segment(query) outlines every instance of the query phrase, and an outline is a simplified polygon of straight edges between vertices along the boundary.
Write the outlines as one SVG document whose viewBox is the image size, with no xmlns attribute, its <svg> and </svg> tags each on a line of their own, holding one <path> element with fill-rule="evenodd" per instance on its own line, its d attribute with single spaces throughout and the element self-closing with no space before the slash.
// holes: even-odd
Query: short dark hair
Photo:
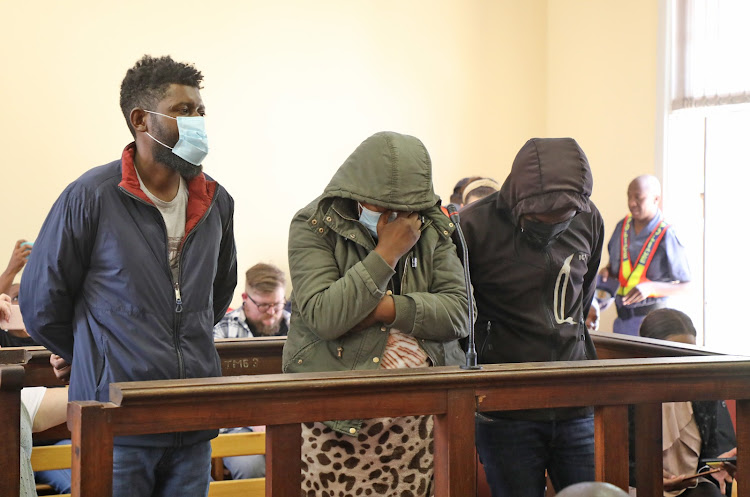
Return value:
<svg viewBox="0 0 750 497">
<path fill-rule="evenodd" d="M 696 330 L 689 316 L 679 310 L 663 308 L 654 310 L 646 316 L 641 324 L 639 332 L 642 337 L 652 338 L 666 340 L 671 336 L 676 335 L 686 335 L 696 337 Z"/>
<path fill-rule="evenodd" d="M 130 121 L 130 113 L 135 108 L 153 109 L 164 96 L 172 83 L 201 89 L 203 74 L 191 64 L 175 62 L 169 55 L 156 58 L 145 54 L 133 67 L 128 70 L 122 82 L 120 92 L 120 106 L 132 135 L 135 137 L 135 131 Z"/>
<path fill-rule="evenodd" d="M 482 178 L 479 176 L 472 177 L 467 177 L 463 178 L 457 182 L 449 199 L 451 203 L 458 205 L 463 204 L 463 191 L 466 186 L 470 183 L 476 180 Z"/>
<path fill-rule="evenodd" d="M 246 286 L 256 291 L 264 294 L 273 292 L 280 287 L 285 287 L 286 283 L 285 275 L 283 271 L 274 265 L 263 263 L 258 263 L 246 271 Z"/>
</svg>

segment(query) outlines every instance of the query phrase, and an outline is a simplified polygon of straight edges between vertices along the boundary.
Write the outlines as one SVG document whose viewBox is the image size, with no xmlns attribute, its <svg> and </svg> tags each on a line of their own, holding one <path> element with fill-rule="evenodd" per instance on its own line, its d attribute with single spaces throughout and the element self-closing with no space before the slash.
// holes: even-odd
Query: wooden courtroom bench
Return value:
<svg viewBox="0 0 750 497">
<path fill-rule="evenodd" d="M 237 433 L 235 434 L 222 434 L 212 440 L 212 458 L 221 458 L 241 455 L 264 454 L 265 448 L 265 433 Z M 31 458 L 32 467 L 37 471 L 67 469 L 71 468 L 71 445 L 52 445 L 34 447 Z M 239 495 L 250 497 L 263 497 L 265 490 L 265 478 L 256 479 L 215 481 L 209 485 L 209 497 L 227 497 Z M 55 494 L 51 492 L 45 492 L 44 495 L 53 495 L 57 497 L 69 497 L 70 494 Z"/>
<path fill-rule="evenodd" d="M 250 339 L 224 339 L 215 341 L 215 345 L 221 361 L 222 374 L 226 376 L 281 373 L 281 356 L 286 337 L 259 337 Z M 25 386 L 60 386 L 61 382 L 56 378 L 50 366 L 49 359 L 51 353 L 42 346 L 21 348 L 0 348 L 0 364 L 23 364 L 26 371 Z"/>
</svg>

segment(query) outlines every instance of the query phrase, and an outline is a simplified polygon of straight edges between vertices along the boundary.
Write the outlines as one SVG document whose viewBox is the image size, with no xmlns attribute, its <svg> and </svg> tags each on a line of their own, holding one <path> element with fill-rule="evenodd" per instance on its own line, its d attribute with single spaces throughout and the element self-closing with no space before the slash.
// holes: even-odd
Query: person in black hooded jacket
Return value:
<svg viewBox="0 0 750 497">
<path fill-rule="evenodd" d="M 544 362 L 596 359 L 596 352 L 585 325 L 585 320 L 595 293 L 595 281 L 605 237 L 602 217 L 590 198 L 593 182 L 588 160 L 577 142 L 570 138 L 536 138 L 528 141 L 517 154 L 510 174 L 499 191 L 464 208 L 461 215 L 469 256 L 470 270 L 478 312 L 476 340 L 480 363 Z M 582 407 L 477 414 L 477 448 L 494 496 L 544 496 L 546 469 L 556 491 L 577 482 L 594 480 L 594 433 L 592 408 Z"/>
</svg>

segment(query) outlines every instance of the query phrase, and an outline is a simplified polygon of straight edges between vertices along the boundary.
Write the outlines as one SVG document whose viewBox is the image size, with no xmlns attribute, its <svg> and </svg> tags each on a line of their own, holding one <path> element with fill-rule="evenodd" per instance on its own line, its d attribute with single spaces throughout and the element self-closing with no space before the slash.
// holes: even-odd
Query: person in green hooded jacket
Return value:
<svg viewBox="0 0 750 497">
<path fill-rule="evenodd" d="M 289 237 L 289 265 L 293 289 L 291 323 L 283 354 L 283 371 L 298 372 L 460 365 L 466 360 L 458 340 L 468 335 L 467 298 L 462 266 L 451 238 L 455 226 L 440 210 L 440 199 L 433 191 L 431 159 L 422 142 L 414 137 L 391 132 L 380 132 L 366 139 L 339 168 L 321 196 L 299 211 L 291 222 Z M 358 495 L 357 490 L 378 495 L 400 495 L 406 490 L 417 496 L 430 495 L 432 476 L 432 416 L 310 423 L 303 426 L 303 495 Z"/>
</svg>

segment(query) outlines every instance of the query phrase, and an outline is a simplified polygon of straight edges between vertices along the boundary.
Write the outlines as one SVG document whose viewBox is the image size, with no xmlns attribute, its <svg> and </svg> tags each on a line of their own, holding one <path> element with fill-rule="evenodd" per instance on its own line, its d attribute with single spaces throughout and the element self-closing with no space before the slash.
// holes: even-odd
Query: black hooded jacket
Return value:
<svg viewBox="0 0 750 497">
<path fill-rule="evenodd" d="M 469 254 L 471 278 L 478 311 L 476 326 L 476 343 L 480 363 L 544 362 L 596 359 L 596 352 L 585 325 L 585 320 L 595 292 L 595 281 L 605 237 L 602 217 L 590 198 L 593 182 L 588 160 L 576 141 L 570 138 L 530 139 L 516 156 L 510 174 L 499 192 L 467 206 L 460 214 Z M 532 244 L 519 225 L 522 215 L 545 213 L 559 209 L 573 209 L 578 212 L 566 230 L 544 248 Z M 522 417 L 526 419 L 564 419 L 586 415 L 586 409 L 557 409 L 544 411 L 503 413 L 504 417 Z"/>
</svg>

